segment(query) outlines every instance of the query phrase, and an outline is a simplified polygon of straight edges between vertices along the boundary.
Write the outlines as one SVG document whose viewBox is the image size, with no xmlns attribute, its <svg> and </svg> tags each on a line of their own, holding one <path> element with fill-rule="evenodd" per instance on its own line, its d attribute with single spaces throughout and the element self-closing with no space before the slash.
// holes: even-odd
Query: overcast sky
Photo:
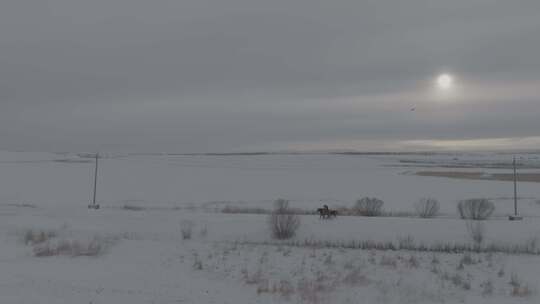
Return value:
<svg viewBox="0 0 540 304">
<path fill-rule="evenodd" d="M 267 150 L 326 150 L 330 149 L 393 150 L 481 148 L 540 148 L 540 1 L 435 0 L 324 0 L 3 0 L 0 4 L 0 149 L 46 151 L 219 152 Z M 433 80 L 442 72 L 453 74 L 457 85 L 448 92 L 438 92 Z"/>
</svg>

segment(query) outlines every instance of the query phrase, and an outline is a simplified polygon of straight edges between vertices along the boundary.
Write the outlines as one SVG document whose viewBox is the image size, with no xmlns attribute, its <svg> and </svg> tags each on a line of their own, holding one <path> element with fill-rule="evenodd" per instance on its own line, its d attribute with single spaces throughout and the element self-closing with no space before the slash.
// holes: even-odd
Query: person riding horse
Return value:
<svg viewBox="0 0 540 304">
<path fill-rule="evenodd" d="M 323 205 L 323 208 L 318 208 L 317 211 L 320 215 L 320 218 L 329 218 L 332 216 L 337 217 L 337 210 L 330 210 L 328 206 L 329 205 Z"/>
</svg>

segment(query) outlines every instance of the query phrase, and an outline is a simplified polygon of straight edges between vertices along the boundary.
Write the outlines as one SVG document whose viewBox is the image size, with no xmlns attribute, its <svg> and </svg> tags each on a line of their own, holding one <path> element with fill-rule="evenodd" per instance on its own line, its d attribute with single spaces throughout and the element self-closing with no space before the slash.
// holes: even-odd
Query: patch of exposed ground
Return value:
<svg viewBox="0 0 540 304">
<path fill-rule="evenodd" d="M 510 173 L 504 173 L 490 174 L 483 172 L 470 172 L 448 171 L 419 171 L 414 174 L 420 176 L 437 177 L 441 177 L 459 179 L 482 180 L 509 181 L 513 181 L 514 176 Z M 523 182 L 533 182 L 540 183 L 540 173 L 522 173 L 518 175 L 518 181 Z"/>
</svg>

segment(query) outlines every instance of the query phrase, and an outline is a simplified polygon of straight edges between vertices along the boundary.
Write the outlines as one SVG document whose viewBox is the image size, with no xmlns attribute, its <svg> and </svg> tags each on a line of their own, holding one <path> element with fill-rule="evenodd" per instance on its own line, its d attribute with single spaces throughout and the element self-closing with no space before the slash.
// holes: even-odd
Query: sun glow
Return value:
<svg viewBox="0 0 540 304">
<path fill-rule="evenodd" d="M 454 85 L 454 79 L 451 75 L 447 74 L 441 74 L 437 77 L 436 82 L 437 88 L 441 90 L 447 91 L 452 89 Z"/>
</svg>

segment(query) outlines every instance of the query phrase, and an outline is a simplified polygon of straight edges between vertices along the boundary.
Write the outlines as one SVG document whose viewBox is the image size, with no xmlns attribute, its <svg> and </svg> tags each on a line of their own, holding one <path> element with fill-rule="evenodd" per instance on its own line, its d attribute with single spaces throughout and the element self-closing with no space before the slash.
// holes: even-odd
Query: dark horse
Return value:
<svg viewBox="0 0 540 304">
<path fill-rule="evenodd" d="M 337 210 L 329 209 L 328 206 L 324 205 L 326 206 L 322 208 L 318 208 L 317 211 L 319 214 L 321 219 L 327 219 L 333 217 L 337 217 Z"/>
</svg>

